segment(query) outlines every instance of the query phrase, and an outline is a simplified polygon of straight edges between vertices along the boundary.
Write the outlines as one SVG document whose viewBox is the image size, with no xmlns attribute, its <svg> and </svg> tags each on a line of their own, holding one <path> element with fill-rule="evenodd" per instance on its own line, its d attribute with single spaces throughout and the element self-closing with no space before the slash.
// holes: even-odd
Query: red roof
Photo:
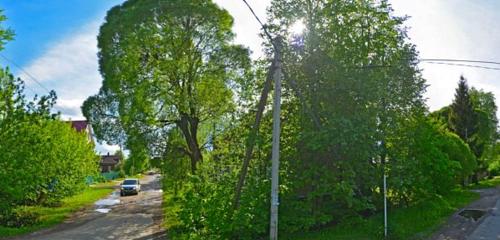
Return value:
<svg viewBox="0 0 500 240">
<path fill-rule="evenodd" d="M 81 121 L 71 121 L 72 127 L 78 132 L 86 131 L 84 130 L 86 129 L 88 124 L 87 121 L 83 120 L 79 120 Z"/>
</svg>

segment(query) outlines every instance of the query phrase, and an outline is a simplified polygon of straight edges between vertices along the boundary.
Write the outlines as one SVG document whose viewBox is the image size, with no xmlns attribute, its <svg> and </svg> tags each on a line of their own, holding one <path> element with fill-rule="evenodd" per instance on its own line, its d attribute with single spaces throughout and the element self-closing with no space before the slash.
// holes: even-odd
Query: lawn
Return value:
<svg viewBox="0 0 500 240">
<path fill-rule="evenodd" d="M 25 207 L 35 212 L 40 213 L 41 217 L 39 222 L 33 226 L 17 228 L 12 228 L 0 226 L 0 238 L 33 232 L 45 228 L 47 228 L 62 222 L 73 213 L 90 205 L 96 201 L 107 196 L 113 191 L 113 186 L 117 184 L 114 182 L 96 184 L 88 188 L 81 193 L 74 196 L 63 199 L 61 207 L 47 207 L 35 206 Z"/>
<path fill-rule="evenodd" d="M 425 239 L 442 225 L 452 213 L 468 204 L 479 197 L 478 194 L 463 190 L 456 189 L 446 196 L 442 197 L 436 197 L 407 208 L 395 209 L 389 209 L 388 218 L 389 232 L 394 237 L 390 239 Z M 319 239 L 337 239 L 335 240 L 352 239 L 366 240 L 373 239 L 381 239 L 383 235 L 383 214 L 378 214 L 365 220 L 351 221 L 351 224 L 342 224 L 312 232 L 283 236 L 286 239 Z"/>
</svg>

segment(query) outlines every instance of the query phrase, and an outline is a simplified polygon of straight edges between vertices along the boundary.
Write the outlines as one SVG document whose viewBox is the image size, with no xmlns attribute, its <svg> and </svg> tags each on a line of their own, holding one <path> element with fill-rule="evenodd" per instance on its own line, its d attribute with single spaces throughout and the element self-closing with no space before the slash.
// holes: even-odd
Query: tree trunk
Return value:
<svg viewBox="0 0 500 240">
<path fill-rule="evenodd" d="M 177 125 L 181 130 L 184 136 L 188 149 L 188 154 L 191 160 L 191 172 L 194 174 L 196 171 L 198 162 L 201 162 L 203 159 L 197 138 L 197 132 L 199 120 L 197 118 L 188 116 L 187 114 L 181 114 L 181 120 L 177 121 Z"/>
</svg>

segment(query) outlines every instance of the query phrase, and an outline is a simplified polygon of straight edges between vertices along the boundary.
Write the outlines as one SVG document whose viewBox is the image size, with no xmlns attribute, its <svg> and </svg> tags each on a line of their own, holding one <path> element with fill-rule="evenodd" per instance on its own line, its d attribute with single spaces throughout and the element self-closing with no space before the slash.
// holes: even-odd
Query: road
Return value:
<svg viewBox="0 0 500 240">
<path fill-rule="evenodd" d="M 106 199 L 98 201 L 95 206 L 84 211 L 76 214 L 64 223 L 52 228 L 16 238 L 13 239 L 46 240 L 87 240 L 91 239 L 100 240 L 108 240 L 113 239 L 118 240 L 138 239 L 142 240 L 151 239 L 166 239 L 166 235 L 161 227 L 162 215 L 161 202 L 162 204 L 162 195 L 159 181 L 160 179 L 159 175 L 149 175 L 141 180 L 142 187 L 140 195 L 120 197 L 118 190 Z"/>
<path fill-rule="evenodd" d="M 434 240 L 500 240 L 500 187 L 490 188 L 486 189 L 474 190 L 480 194 L 480 198 L 464 208 L 459 210 L 449 218 L 442 228 L 433 234 L 429 239 Z M 465 209 L 476 210 L 480 210 L 485 213 L 483 216 L 476 220 L 471 219 L 460 216 L 458 213 Z"/>
<path fill-rule="evenodd" d="M 490 215 L 485 218 L 481 223 L 467 239 L 468 240 L 500 240 L 500 199 L 498 199 L 496 205 L 492 210 Z"/>
</svg>

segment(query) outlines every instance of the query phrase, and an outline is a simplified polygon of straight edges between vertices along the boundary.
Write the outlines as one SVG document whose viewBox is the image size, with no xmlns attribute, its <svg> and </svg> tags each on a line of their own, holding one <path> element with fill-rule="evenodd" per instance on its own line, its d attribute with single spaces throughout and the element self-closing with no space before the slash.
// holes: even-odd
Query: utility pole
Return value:
<svg viewBox="0 0 500 240">
<path fill-rule="evenodd" d="M 387 177 L 385 171 L 385 165 L 384 168 L 383 182 L 384 200 L 384 236 L 387 237 L 387 228 L 388 230 L 387 221 L 387 192 L 386 179 Z"/>
<path fill-rule="evenodd" d="M 270 221 L 270 240 L 278 240 L 278 217 L 279 195 L 279 173 L 280 129 L 281 96 L 282 63 L 281 46 L 282 41 L 281 37 L 277 37 L 274 39 L 275 55 L 275 64 L 274 75 L 273 75 L 275 84 L 274 91 L 273 117 L 272 148 L 272 165 L 271 198 Z"/>
</svg>

